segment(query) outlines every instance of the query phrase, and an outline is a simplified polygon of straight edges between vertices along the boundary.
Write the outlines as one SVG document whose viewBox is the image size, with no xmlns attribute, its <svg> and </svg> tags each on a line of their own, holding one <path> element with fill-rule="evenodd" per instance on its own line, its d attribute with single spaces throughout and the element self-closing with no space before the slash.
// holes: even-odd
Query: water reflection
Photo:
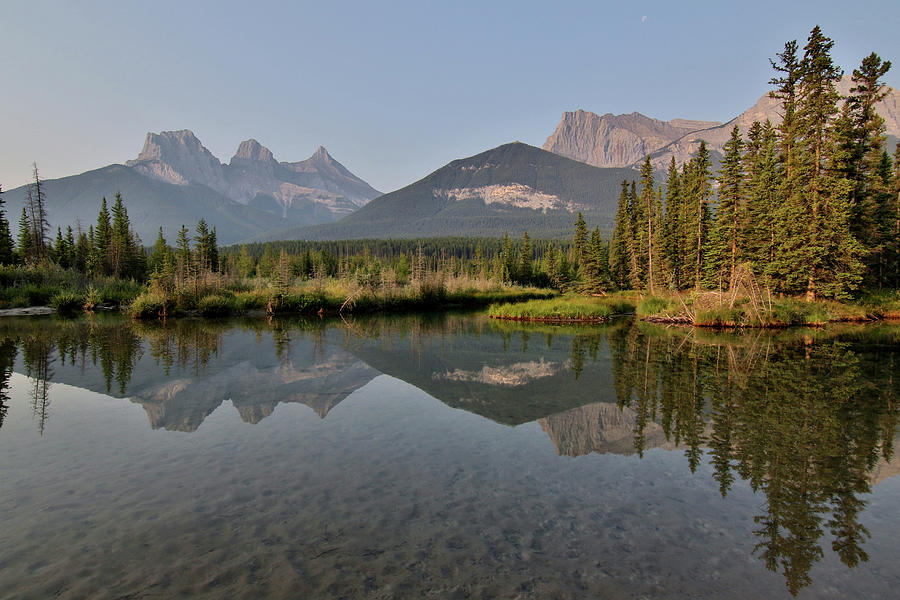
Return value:
<svg viewBox="0 0 900 600">
<path fill-rule="evenodd" d="M 39 433 L 43 434 L 50 414 L 48 389 L 52 380 L 125 398 L 142 406 L 153 428 L 193 432 L 224 400 L 230 400 L 245 422 L 256 423 L 270 415 L 279 403 L 303 403 L 323 418 L 346 397 L 383 373 L 413 384 L 444 403 L 510 426 L 537 421 L 560 455 L 575 457 L 591 453 L 642 454 L 650 448 L 683 449 L 692 472 L 708 457 L 722 497 L 728 496 L 739 477 L 765 498 L 765 508 L 755 517 L 756 553 L 770 570 L 782 572 L 791 594 L 810 584 L 810 568 L 822 558 L 825 541 L 850 568 L 868 559 L 863 543 L 872 535 L 859 521 L 876 471 L 891 460 L 897 423 L 899 327 L 876 327 L 716 335 L 687 329 L 666 329 L 626 321 L 600 327 L 565 328 L 504 323 L 471 316 L 438 315 L 425 317 L 370 318 L 351 322 L 310 320 L 178 321 L 161 324 L 136 324 L 117 318 L 3 320 L 0 325 L 0 427 L 9 407 L 8 382 L 14 367 L 29 376 L 31 406 Z"/>
<path fill-rule="evenodd" d="M 857 520 L 866 503 L 863 497 L 871 491 L 870 473 L 880 459 L 890 462 L 898 416 L 894 363 L 897 345 L 882 347 L 864 363 L 853 340 L 806 332 L 798 339 L 780 341 L 762 333 L 697 340 L 693 330 L 670 335 L 638 326 L 612 341 L 619 405 L 635 411 L 635 447 L 640 453 L 645 445 L 649 421 L 659 423 L 667 438 L 685 447 L 691 469 L 695 469 L 707 445 L 722 496 L 728 494 L 737 474 L 766 497 L 766 512 L 755 517 L 758 554 L 770 570 L 781 570 L 793 595 L 810 583 L 809 570 L 823 555 L 820 541 L 827 529 L 833 549 L 850 568 L 868 558 L 861 545 L 870 534 Z"/>
</svg>

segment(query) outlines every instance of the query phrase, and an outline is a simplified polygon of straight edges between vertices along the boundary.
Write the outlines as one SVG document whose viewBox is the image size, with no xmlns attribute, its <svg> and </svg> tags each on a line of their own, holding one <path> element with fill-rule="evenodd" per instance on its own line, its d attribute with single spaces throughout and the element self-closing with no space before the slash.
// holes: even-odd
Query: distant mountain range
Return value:
<svg viewBox="0 0 900 600">
<path fill-rule="evenodd" d="M 496 237 L 506 232 L 518 237 L 526 230 L 534 237 L 570 237 L 577 212 L 582 212 L 591 224 L 610 230 L 614 216 L 619 187 L 622 180 L 637 178 L 637 172 L 631 168 L 598 168 L 515 141 L 471 157 L 455 160 L 418 181 L 399 190 L 383 195 L 336 223 L 284 230 L 268 234 L 261 239 L 319 239 L 400 238 L 459 235 Z"/>
<path fill-rule="evenodd" d="M 46 181 L 49 220 L 53 229 L 80 222 L 85 229 L 95 222 L 102 197 L 110 201 L 116 192 L 122 192 L 133 228 L 146 244 L 152 244 L 161 225 L 171 242 L 182 224 L 192 229 L 201 217 L 216 228 L 219 243 L 229 244 L 285 227 L 335 221 L 381 194 L 348 170 L 321 147 L 307 160 L 292 163 L 276 161 L 270 151 L 253 139 L 242 142 L 229 164 L 223 164 L 188 130 L 147 133 L 143 149 L 136 159 L 73 176 Z M 14 226 L 25 200 L 26 189 L 24 185 L 3 194 L 7 211 Z"/>
<path fill-rule="evenodd" d="M 570 237 L 576 213 L 582 212 L 591 226 L 599 226 L 606 235 L 611 230 L 621 180 L 637 179 L 636 167 L 649 154 L 661 180 L 672 156 L 679 165 L 693 156 L 704 139 L 717 163 L 734 124 L 745 134 L 754 121 L 780 122 L 779 102 L 764 95 L 750 108 L 728 122 L 654 119 L 637 113 L 601 116 L 584 110 L 567 112 L 542 149 L 516 142 L 452 162 L 404 188 L 383 195 L 338 162 L 321 146 L 307 161 L 277 162 L 271 151 L 252 139 L 241 142 L 228 164 L 222 163 L 188 130 L 149 133 L 137 159 L 68 177 L 45 181 L 52 228 L 80 222 L 83 229 L 95 221 L 101 197 L 111 198 L 119 190 L 124 196 L 133 227 L 147 245 L 153 242 L 160 225 L 171 242 L 182 224 L 192 228 L 201 217 L 217 230 L 219 243 L 228 244 L 250 240 L 397 238 L 440 236 L 476 236 L 497 237 L 506 232 L 518 238 L 526 229 L 533 237 L 556 238 Z M 900 92 L 891 88 L 877 109 L 885 121 L 891 149 L 900 135 Z M 25 199 L 25 186 L 3 194 L 14 230 Z M 839 84 L 840 93 L 848 94 L 852 83 L 847 76 Z"/>
<path fill-rule="evenodd" d="M 628 115 L 596 114 L 581 110 L 564 113 L 559 124 L 543 145 L 543 149 L 598 167 L 615 167 L 638 166 L 649 153 L 655 169 L 662 170 L 667 168 L 673 156 L 679 166 L 696 154 L 701 140 L 705 140 L 714 156 L 721 155 L 733 127 L 737 125 L 745 136 L 754 121 L 764 122 L 767 118 L 777 125 L 781 121 L 780 101 L 770 98 L 766 93 L 754 105 L 727 123 L 675 119 L 671 121 L 660 121 L 635 112 Z M 884 119 L 891 147 L 895 145 L 900 134 L 900 92 L 888 87 L 888 95 L 877 106 L 877 111 Z M 853 83 L 848 75 L 839 82 L 838 91 L 843 95 L 848 95 Z"/>
</svg>

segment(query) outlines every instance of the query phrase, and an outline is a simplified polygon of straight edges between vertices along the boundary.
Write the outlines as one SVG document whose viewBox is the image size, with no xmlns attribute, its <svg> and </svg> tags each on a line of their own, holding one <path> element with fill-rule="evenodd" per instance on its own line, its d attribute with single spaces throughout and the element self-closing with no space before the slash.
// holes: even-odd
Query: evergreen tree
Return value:
<svg viewBox="0 0 900 600">
<path fill-rule="evenodd" d="M 677 290 L 683 288 L 683 262 L 682 249 L 684 245 L 682 221 L 684 214 L 681 180 L 674 156 L 671 159 L 667 174 L 667 182 L 665 216 L 665 234 L 663 242 L 663 259 L 669 274 L 669 282 L 672 288 Z"/>
<path fill-rule="evenodd" d="M 23 207 L 19 222 L 18 245 L 18 250 L 20 261 L 27 264 L 33 263 L 34 261 L 32 242 L 32 231 L 25 205 Z"/>
<path fill-rule="evenodd" d="M 15 245 L 11 234 L 9 222 L 3 209 L 5 202 L 2 198 L 2 186 L 0 186 L 0 265 L 9 265 L 13 264 L 15 255 Z"/>
<path fill-rule="evenodd" d="M 166 241 L 163 235 L 163 230 L 160 226 L 158 230 L 158 235 L 156 240 L 147 259 L 148 270 L 152 272 L 161 272 L 162 268 L 167 256 L 171 254 L 171 250 Z"/>
<path fill-rule="evenodd" d="M 736 124 L 732 130 L 730 139 L 724 146 L 725 152 L 719 178 L 718 204 L 715 220 L 710 235 L 706 264 L 706 285 L 724 290 L 726 282 L 733 282 L 737 263 L 744 259 L 744 180 L 743 153 L 744 143 L 741 137 L 739 128 Z"/>
<path fill-rule="evenodd" d="M 91 252 L 91 246 L 88 235 L 82 231 L 80 231 L 77 236 L 74 246 L 74 250 L 73 265 L 76 270 L 83 273 L 87 272 L 88 268 L 89 259 Z"/>
<path fill-rule="evenodd" d="M 656 193 L 653 172 L 653 168 L 648 154 L 641 166 L 641 184 L 640 207 L 639 211 L 640 219 L 636 221 L 636 235 L 642 272 L 646 274 L 643 283 L 649 290 L 651 295 L 655 293 L 655 285 L 656 273 L 654 269 L 654 256 L 657 252 L 654 248 L 658 235 L 654 227 L 656 223 Z"/>
<path fill-rule="evenodd" d="M 748 134 L 747 154 L 745 160 L 747 171 L 746 196 L 747 200 L 747 254 L 757 275 L 762 275 L 769 284 L 776 278 L 775 262 L 778 246 L 776 217 L 779 209 L 779 197 L 778 193 L 780 177 L 777 132 L 768 119 L 763 125 L 755 121 Z"/>
<path fill-rule="evenodd" d="M 36 163 L 33 163 L 33 181 L 27 188 L 26 196 L 29 213 L 28 222 L 31 229 L 29 239 L 31 246 L 30 256 L 32 261 L 39 262 L 49 259 L 47 234 L 48 236 L 49 225 L 47 217 L 46 197 L 43 183 L 40 178 Z"/>
<path fill-rule="evenodd" d="M 817 25 L 810 33 L 801 65 L 797 112 L 802 128 L 799 162 L 802 166 L 800 177 L 802 193 L 799 203 L 807 208 L 805 220 L 806 239 L 796 256 L 803 261 L 795 267 L 807 273 L 806 298 L 813 301 L 819 294 L 834 297 L 843 297 L 856 288 L 862 276 L 863 266 L 861 262 L 862 247 L 850 231 L 850 199 L 853 183 L 841 173 L 833 122 L 838 110 L 839 95 L 835 87 L 842 75 L 842 70 L 833 64 L 830 53 L 834 42 L 823 34 Z"/>
<path fill-rule="evenodd" d="M 559 259 L 555 244 L 551 242 L 548 246 L 544 256 L 545 271 L 547 274 L 550 286 L 558 289 L 561 285 L 561 280 L 559 268 Z"/>
<path fill-rule="evenodd" d="M 626 289 L 629 283 L 630 263 L 630 254 L 629 250 L 632 244 L 630 237 L 629 194 L 627 181 L 623 180 L 619 197 L 613 233 L 609 246 L 609 259 L 612 283 L 616 289 Z"/>
<path fill-rule="evenodd" d="M 105 197 L 101 198 L 101 207 L 98 215 L 96 227 L 92 229 L 91 244 L 92 250 L 90 258 L 89 270 L 94 274 L 109 274 L 108 256 L 112 239 L 112 228 L 110 220 L 110 215 Z"/>
<path fill-rule="evenodd" d="M 519 268 L 518 277 L 519 281 L 524 284 L 530 284 L 533 276 L 533 253 L 528 232 L 524 231 L 522 246 Z"/>
<path fill-rule="evenodd" d="M 710 155 L 705 141 L 701 141 L 697 155 L 690 161 L 682 179 L 685 190 L 685 198 L 683 228 L 685 235 L 685 263 L 691 275 L 690 281 L 695 287 L 700 287 L 704 270 L 704 258 L 710 225 L 709 200 L 711 193 Z"/>
<path fill-rule="evenodd" d="M 580 266 L 584 263 L 585 257 L 585 247 L 588 237 L 588 230 L 581 212 L 579 212 L 575 225 L 575 229 L 573 237 L 573 244 L 575 267 L 580 270 Z"/>
</svg>

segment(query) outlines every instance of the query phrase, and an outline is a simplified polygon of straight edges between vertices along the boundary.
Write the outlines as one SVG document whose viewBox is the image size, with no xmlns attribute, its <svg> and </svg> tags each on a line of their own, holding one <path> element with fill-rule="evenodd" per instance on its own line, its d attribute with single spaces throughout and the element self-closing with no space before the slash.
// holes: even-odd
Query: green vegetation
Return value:
<svg viewBox="0 0 900 600">
<path fill-rule="evenodd" d="M 674 294 L 668 297 L 647 297 L 638 304 L 638 315 L 648 321 L 662 323 L 691 324 L 703 327 L 723 327 L 732 328 L 755 327 L 769 327 L 776 328 L 797 325 L 821 325 L 831 322 L 864 322 L 882 318 L 888 311 L 883 307 L 892 305 L 887 296 L 870 298 L 866 303 L 852 303 L 821 299 L 811 302 L 803 298 L 791 297 L 772 298 L 756 297 L 750 294 L 731 294 L 708 291 Z"/>
<path fill-rule="evenodd" d="M 602 322 L 610 320 L 614 316 L 633 312 L 635 307 L 631 300 L 623 296 L 589 297 L 573 294 L 568 294 L 560 297 L 516 303 L 493 304 L 488 308 L 489 315 L 493 318 L 515 320 L 554 322 Z"/>
</svg>

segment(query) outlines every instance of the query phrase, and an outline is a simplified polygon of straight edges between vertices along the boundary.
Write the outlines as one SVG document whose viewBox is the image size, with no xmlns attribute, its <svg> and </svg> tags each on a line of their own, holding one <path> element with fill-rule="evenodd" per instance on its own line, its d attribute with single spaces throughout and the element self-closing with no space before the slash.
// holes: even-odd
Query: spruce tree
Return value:
<svg viewBox="0 0 900 600">
<path fill-rule="evenodd" d="M 6 213 L 3 209 L 5 202 L 2 198 L 2 186 L 0 186 L 0 265 L 9 265 L 13 264 L 15 255 L 15 245 L 11 234 L 9 222 L 6 217 Z"/>
<path fill-rule="evenodd" d="M 744 180 L 743 153 L 744 143 L 737 125 L 732 130 L 730 139 L 724 146 L 725 153 L 719 176 L 718 204 L 714 224 L 711 231 L 706 263 L 706 284 L 711 287 L 724 288 L 733 281 L 738 262 L 744 259 Z"/>
<path fill-rule="evenodd" d="M 525 230 L 523 237 L 522 248 L 518 273 L 518 281 L 524 284 L 530 284 L 533 276 L 533 253 L 528 232 Z"/>
<path fill-rule="evenodd" d="M 579 213 L 575 225 L 573 240 L 573 244 L 575 267 L 579 270 L 585 259 L 585 245 L 588 239 L 588 230 L 581 211 Z"/>
<path fill-rule="evenodd" d="M 681 289 L 683 285 L 683 265 L 682 246 L 683 228 L 682 224 L 683 214 L 683 200 L 681 188 L 681 180 L 674 156 L 672 156 L 667 175 L 666 201 L 665 212 L 665 232 L 663 258 L 669 273 L 669 284 L 674 289 Z"/>
<path fill-rule="evenodd" d="M 612 283 L 616 289 L 626 289 L 629 284 L 630 260 L 630 248 L 632 244 L 630 237 L 630 225 L 628 181 L 622 180 L 614 226 L 614 230 L 609 245 L 609 259 Z"/>
<path fill-rule="evenodd" d="M 654 268 L 654 245 L 657 241 L 657 234 L 655 229 L 656 215 L 655 211 L 656 197 L 652 163 L 648 154 L 641 167 L 640 221 L 636 221 L 638 225 L 637 230 L 638 244 L 640 248 L 639 253 L 642 270 L 646 275 L 643 283 L 648 287 L 651 295 L 655 294 L 655 284 L 656 274 Z"/>
<path fill-rule="evenodd" d="M 800 150 L 800 162 L 803 168 L 801 176 L 803 197 L 802 202 L 806 203 L 808 216 L 805 220 L 807 234 L 805 242 L 798 255 L 803 261 L 797 266 L 807 272 L 806 298 L 814 301 L 819 294 L 834 297 L 844 297 L 858 286 L 863 270 L 861 259 L 862 247 L 850 231 L 852 182 L 840 170 L 838 150 L 833 122 L 838 110 L 839 95 L 835 87 L 842 75 L 842 70 L 833 64 L 830 53 L 834 41 L 823 35 L 817 25 L 811 32 L 804 50 L 799 87 L 797 115 L 802 125 L 802 144 Z"/>
<path fill-rule="evenodd" d="M 746 160 L 747 178 L 746 190 L 747 204 L 747 253 L 755 274 L 763 277 L 767 285 L 771 285 L 776 275 L 775 262 L 778 246 L 776 218 L 779 206 L 778 186 L 781 174 L 778 161 L 778 147 L 777 132 L 768 119 L 762 126 L 756 121 L 749 130 Z"/>
<path fill-rule="evenodd" d="M 109 274 L 109 268 L 108 256 L 112 239 L 112 228 L 110 220 L 110 216 L 105 197 L 101 198 L 101 207 L 98 215 L 96 227 L 92 231 L 92 250 L 90 260 L 89 270 L 94 274 Z"/>
<path fill-rule="evenodd" d="M 704 260 L 709 231 L 710 220 L 709 203 L 711 192 L 710 156 L 705 141 L 701 141 L 697 154 L 690 162 L 683 179 L 685 190 L 684 220 L 685 244 L 684 256 L 686 265 L 691 275 L 690 282 L 697 288 L 701 287 L 704 270 Z"/>
<path fill-rule="evenodd" d="M 32 231 L 25 205 L 23 207 L 18 226 L 19 230 L 18 235 L 18 247 L 19 261 L 26 264 L 30 264 L 34 262 L 34 258 L 32 244 Z"/>
</svg>

